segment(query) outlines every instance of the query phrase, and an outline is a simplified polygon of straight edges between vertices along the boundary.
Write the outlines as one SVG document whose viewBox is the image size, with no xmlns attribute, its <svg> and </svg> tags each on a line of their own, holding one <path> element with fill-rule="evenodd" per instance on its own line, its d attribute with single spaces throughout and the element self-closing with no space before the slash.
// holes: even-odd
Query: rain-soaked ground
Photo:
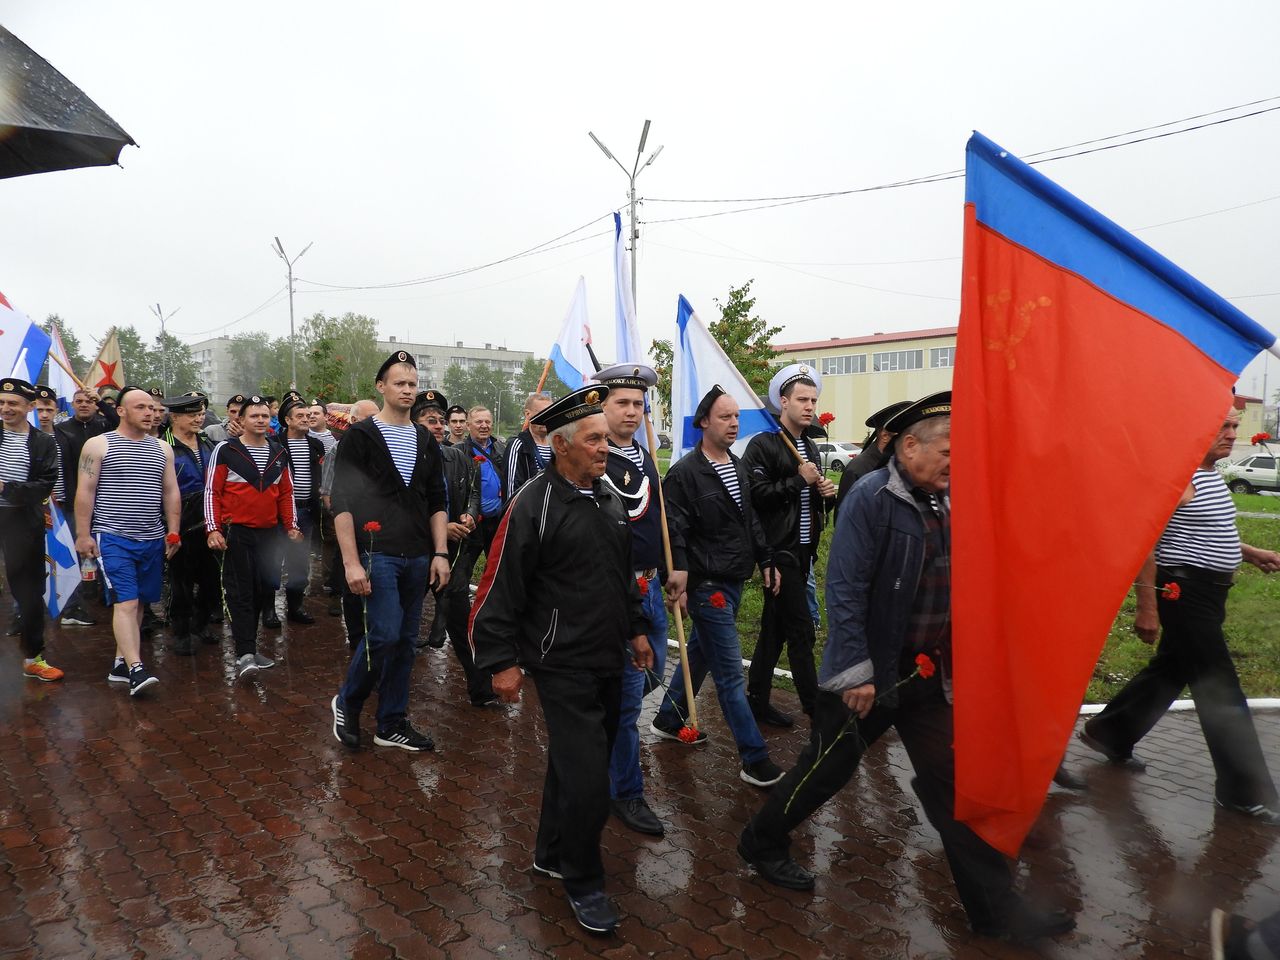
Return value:
<svg viewBox="0 0 1280 960">
<path fill-rule="evenodd" d="M 51 631 L 49 659 L 69 671 L 65 682 L 49 685 L 21 678 L 15 637 L 0 655 L 0 958 L 21 957 L 670 957 L 1209 957 L 1205 922 L 1211 905 L 1227 905 L 1255 916 L 1280 907 L 1280 834 L 1211 807 L 1211 770 L 1193 712 L 1169 715 L 1142 746 L 1152 767 L 1142 776 L 1104 767 L 1073 746 L 1069 762 L 1090 781 L 1088 794 L 1053 793 L 1019 870 L 1022 885 L 1079 913 L 1078 931 L 1030 950 L 973 937 L 965 924 L 935 835 L 909 789 L 909 766 L 893 735 L 875 748 L 851 785 L 800 834 L 797 856 L 821 875 L 812 895 L 779 891 L 755 878 L 733 852 L 737 835 L 762 793 L 738 780 L 736 754 L 709 689 L 703 693 L 705 748 L 656 741 L 645 729 L 643 756 L 651 804 L 668 826 L 665 839 L 644 839 L 612 821 L 604 836 L 609 887 L 625 917 L 613 938 L 593 938 L 576 927 L 557 884 L 529 872 L 544 765 L 544 730 L 529 686 L 522 706 L 480 711 L 467 704 L 450 651 L 424 651 L 416 667 L 410 715 L 440 746 L 424 756 L 370 746 L 351 754 L 334 741 L 328 704 L 347 659 L 340 623 L 312 599 L 319 623 L 265 634 L 262 650 L 282 661 L 250 682 L 232 683 L 229 647 L 202 647 L 195 658 L 176 658 L 159 641 L 143 643 L 162 684 L 137 701 L 105 680 L 112 645 L 106 628 Z M 1280 768 L 1280 714 L 1258 717 L 1268 757 Z M 792 762 L 802 733 L 766 731 L 776 761 Z"/>
</svg>

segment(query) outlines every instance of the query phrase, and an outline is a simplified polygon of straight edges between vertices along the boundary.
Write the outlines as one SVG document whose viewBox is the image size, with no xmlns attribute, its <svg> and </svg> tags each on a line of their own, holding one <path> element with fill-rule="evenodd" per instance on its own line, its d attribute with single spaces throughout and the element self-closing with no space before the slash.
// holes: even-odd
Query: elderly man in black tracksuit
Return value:
<svg viewBox="0 0 1280 960">
<path fill-rule="evenodd" d="M 418 394 L 411 415 L 413 421 L 425 427 L 441 445 L 448 507 L 448 551 L 452 569 L 464 543 L 475 532 L 480 500 L 478 465 L 459 448 L 444 445 L 447 431 L 446 412 L 447 400 L 439 390 L 429 389 Z M 436 649 L 443 646 L 446 629 L 454 652 L 464 672 L 469 699 L 474 706 L 483 707 L 496 703 L 489 676 L 475 668 L 467 635 L 467 626 L 470 612 L 469 577 L 452 577 L 447 587 L 435 593 L 435 606 L 427 637 L 419 643 Z"/>
<path fill-rule="evenodd" d="M 536 872 L 562 880 L 577 921 L 590 932 L 610 933 L 618 922 L 616 909 L 605 894 L 600 838 L 610 811 L 609 762 L 619 720 L 623 669 L 652 667 L 653 660 L 632 561 L 630 524 L 620 499 L 601 482 L 608 455 L 607 423 L 599 405 L 610 389 L 603 385 L 590 385 L 568 394 L 536 415 L 550 431 L 553 449 L 551 467 L 527 482 L 510 505 L 494 537 L 472 617 L 471 640 L 478 667 L 492 672 L 494 691 L 506 702 L 518 701 L 524 668 L 534 679 L 548 734 L 548 764 L 533 866 Z"/>
</svg>

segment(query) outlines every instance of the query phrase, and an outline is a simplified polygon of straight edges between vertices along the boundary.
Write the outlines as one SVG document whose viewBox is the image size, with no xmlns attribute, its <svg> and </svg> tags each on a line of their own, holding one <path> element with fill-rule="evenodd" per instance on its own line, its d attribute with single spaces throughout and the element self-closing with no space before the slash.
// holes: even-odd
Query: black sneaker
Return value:
<svg viewBox="0 0 1280 960">
<path fill-rule="evenodd" d="M 767 757 L 752 763 L 744 763 L 740 772 L 740 779 L 748 784 L 759 787 L 768 787 L 774 785 L 784 777 L 784 771 Z"/>
<path fill-rule="evenodd" d="M 1280 809 L 1259 804 L 1250 805 L 1227 803 L 1215 797 L 1214 805 L 1222 809 L 1242 814 L 1251 818 L 1262 825 L 1271 826 L 1280 826 Z"/>
<path fill-rule="evenodd" d="M 790 728 L 795 724 L 791 715 L 781 712 L 770 703 L 766 703 L 761 706 L 755 704 L 751 705 L 752 714 L 758 723 L 780 728 Z"/>
<path fill-rule="evenodd" d="M 150 675 L 144 666 L 140 663 L 130 669 L 128 673 L 129 690 L 130 696 L 136 696 L 142 691 L 149 687 L 159 683 L 158 678 Z"/>
<path fill-rule="evenodd" d="M 130 682 L 129 671 L 128 667 L 122 659 L 112 664 L 107 679 L 110 682 L 126 684 Z"/>
<path fill-rule="evenodd" d="M 281 629 L 281 621 L 273 606 L 263 611 L 261 620 L 263 628 L 272 629 Z"/>
<path fill-rule="evenodd" d="M 697 731 L 696 738 L 692 741 L 681 740 L 680 732 L 684 729 L 684 725 L 679 723 L 671 724 L 662 720 L 661 715 L 657 715 L 651 723 L 650 731 L 661 738 L 678 742 L 691 746 L 704 745 L 707 740 L 707 735 L 701 730 Z"/>
<path fill-rule="evenodd" d="M 374 745 L 396 747 L 414 752 L 434 751 L 434 741 L 428 736 L 421 734 L 414 730 L 407 720 L 403 720 L 397 728 L 384 732 L 375 733 Z"/>
<path fill-rule="evenodd" d="M 301 607 L 287 613 L 287 620 L 291 623 L 306 625 L 311 625 L 315 623 L 315 619 Z"/>
<path fill-rule="evenodd" d="M 340 706 L 338 696 L 335 695 L 330 703 L 334 719 L 333 732 L 336 739 L 343 745 L 353 749 L 358 749 L 360 745 L 360 734 L 357 717 L 347 718 L 344 708 Z"/>
<path fill-rule="evenodd" d="M 1146 768 L 1146 763 L 1131 752 L 1127 754 L 1121 753 L 1091 735 L 1086 724 L 1077 734 L 1077 738 L 1086 746 L 1105 757 L 1110 764 L 1137 772 L 1143 772 Z"/>
<path fill-rule="evenodd" d="M 567 897 L 578 923 L 587 931 L 598 934 L 611 934 L 620 920 L 616 908 L 603 891 L 597 891 L 578 897 L 568 894 Z"/>
</svg>

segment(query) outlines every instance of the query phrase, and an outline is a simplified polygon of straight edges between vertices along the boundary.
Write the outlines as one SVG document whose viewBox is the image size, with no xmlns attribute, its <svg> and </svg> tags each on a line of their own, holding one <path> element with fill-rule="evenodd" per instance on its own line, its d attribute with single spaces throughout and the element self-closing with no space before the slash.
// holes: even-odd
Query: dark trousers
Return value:
<svg viewBox="0 0 1280 960">
<path fill-rule="evenodd" d="M 204 633 L 212 612 L 222 604 L 221 579 L 217 559 L 207 545 L 207 535 L 203 528 L 197 528 L 182 534 L 181 547 L 169 562 L 170 597 L 169 622 L 175 638 Z"/>
<path fill-rule="evenodd" d="M 428 634 L 429 640 L 436 644 L 447 629 L 451 647 L 464 673 L 468 696 L 473 703 L 483 702 L 493 696 L 490 676 L 476 668 L 468 639 L 469 618 L 470 614 L 469 577 L 462 572 L 459 556 L 466 547 L 467 539 L 449 545 L 452 574 L 445 590 L 435 594 L 435 610 Z"/>
<path fill-rule="evenodd" d="M 332 511 L 323 508 L 320 522 L 321 549 L 324 583 L 333 597 L 341 597 L 346 588 L 345 574 L 341 553 L 337 541 Z"/>
<path fill-rule="evenodd" d="M 1162 632 L 1155 656 L 1110 702 L 1103 712 L 1085 724 L 1090 736 L 1124 756 L 1153 728 L 1184 688 L 1189 687 L 1216 772 L 1216 796 L 1222 803 L 1248 805 L 1276 803 L 1277 793 L 1262 752 L 1253 721 L 1226 644 L 1223 627 L 1228 586 L 1172 577 L 1166 570 L 1157 569 L 1157 584 L 1175 580 L 1182 592 L 1176 601 L 1160 597 L 1157 602 Z"/>
<path fill-rule="evenodd" d="M 301 606 L 309 580 L 311 540 L 316 520 L 308 503 L 295 503 L 295 507 L 298 525 L 303 534 L 303 539 L 298 541 L 285 540 L 283 547 L 287 610 L 291 613 L 296 612 Z"/>
<path fill-rule="evenodd" d="M 232 524 L 226 534 L 227 548 L 223 564 L 222 579 L 237 657 L 255 653 L 259 613 L 271 604 L 278 586 L 281 566 L 280 527 L 256 528 Z"/>
<path fill-rule="evenodd" d="M 747 697 L 754 712 L 769 704 L 774 670 L 785 645 L 796 690 L 804 712 L 813 717 L 817 685 L 814 655 L 815 634 L 812 616 L 808 605 L 807 578 L 811 560 L 806 553 L 803 566 L 783 566 L 781 588 L 777 596 L 765 589 L 759 637 L 748 672 Z"/>
<path fill-rule="evenodd" d="M 997 923 L 1013 903 L 1012 876 L 1005 857 L 954 818 L 953 710 L 943 697 L 938 678 L 913 680 L 900 690 L 900 705 L 893 709 L 877 703 L 866 718 L 858 721 L 837 741 L 837 735 L 851 715 L 839 695 L 819 691 L 812 736 L 793 769 L 773 788 L 765 804 L 748 825 L 741 839 L 748 858 L 770 860 L 788 857 L 791 831 L 849 782 L 864 752 L 892 725 L 897 731 L 916 773 L 912 785 L 931 824 L 940 835 L 959 896 L 973 927 Z M 834 746 L 815 770 L 818 755 L 834 742 Z"/>
<path fill-rule="evenodd" d="M 576 897 L 604 889 L 604 871 L 599 842 L 610 811 L 609 761 L 617 731 L 621 699 L 621 676 L 536 671 L 533 675 L 548 732 L 548 761 L 534 859 L 542 866 L 561 872 L 566 892 Z"/>
<path fill-rule="evenodd" d="M 24 656 L 30 660 L 42 654 L 44 647 L 43 641 L 45 610 L 43 594 L 48 568 L 45 558 L 45 534 L 41 512 L 25 506 L 0 507 L 0 549 L 4 553 L 5 572 L 9 588 L 16 602 L 21 620 L 20 640 Z"/>
</svg>

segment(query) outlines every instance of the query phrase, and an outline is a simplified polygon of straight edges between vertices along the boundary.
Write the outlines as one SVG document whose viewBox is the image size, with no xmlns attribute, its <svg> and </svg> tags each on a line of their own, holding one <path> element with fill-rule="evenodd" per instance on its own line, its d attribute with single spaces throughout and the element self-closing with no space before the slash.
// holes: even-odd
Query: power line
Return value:
<svg viewBox="0 0 1280 960">
<path fill-rule="evenodd" d="M 672 198 L 644 198 L 646 202 L 685 203 L 751 203 L 756 205 L 706 214 L 660 218 L 641 222 L 652 224 L 704 219 L 863 193 L 877 192 L 911 186 L 961 179 L 964 175 L 964 169 L 955 169 L 934 174 L 864 187 L 820 193 L 773 197 L 718 199 Z M 1031 166 L 1110 150 L 1199 130 L 1265 114 L 1280 111 L 1280 105 L 1203 123 L 1099 146 L 1086 146 L 1139 132 L 1156 130 L 1178 123 L 1184 123 L 1197 117 L 1190 117 L 1124 134 L 1119 134 L 1027 155 L 1038 159 L 1024 160 Z M 1239 109 L 1245 104 L 1215 112 Z M 1280 99 L 1276 97 L 1256 102 L 1260 103 Z M 1085 149 L 1072 150 L 1077 145 Z"/>
<path fill-rule="evenodd" d="M 238 318 L 206 330 L 195 332 L 182 332 L 174 331 L 174 335 L 186 337 L 198 337 L 220 330 L 224 330 L 254 316 L 278 301 L 281 296 L 287 292 L 287 286 L 282 286 L 257 307 Z"/>
<path fill-rule="evenodd" d="M 330 284 L 298 278 L 299 282 L 307 283 L 320 287 L 337 290 L 369 290 L 398 288 L 437 282 L 472 273 L 495 266 L 585 241 L 610 232 L 606 230 L 563 243 L 556 243 L 614 215 L 611 211 L 575 228 L 520 252 L 484 263 L 435 275 L 406 280 L 375 284 Z"/>
</svg>

